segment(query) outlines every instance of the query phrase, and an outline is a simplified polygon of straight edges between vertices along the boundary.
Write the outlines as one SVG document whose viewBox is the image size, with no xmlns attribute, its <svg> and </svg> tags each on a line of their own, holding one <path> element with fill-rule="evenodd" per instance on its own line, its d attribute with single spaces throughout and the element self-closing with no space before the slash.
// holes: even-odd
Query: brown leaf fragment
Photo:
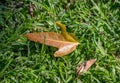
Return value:
<svg viewBox="0 0 120 83">
<path fill-rule="evenodd" d="M 60 57 L 68 54 L 75 50 L 77 45 L 80 44 L 78 42 L 74 42 L 66 41 L 66 40 L 63 35 L 58 33 L 52 32 L 40 32 L 38 33 L 29 33 L 25 34 L 25 38 L 26 37 L 30 40 L 36 42 L 37 42 L 51 46 L 58 48 L 58 49 L 54 54 L 55 57 Z"/>
<path fill-rule="evenodd" d="M 29 11 L 32 18 L 34 16 L 33 12 L 34 12 L 33 4 L 31 2 L 29 6 Z"/>
<path fill-rule="evenodd" d="M 79 75 L 83 72 L 86 72 L 96 61 L 96 59 L 91 59 L 87 61 L 82 63 L 82 65 L 81 63 L 76 72 L 77 75 Z"/>
</svg>

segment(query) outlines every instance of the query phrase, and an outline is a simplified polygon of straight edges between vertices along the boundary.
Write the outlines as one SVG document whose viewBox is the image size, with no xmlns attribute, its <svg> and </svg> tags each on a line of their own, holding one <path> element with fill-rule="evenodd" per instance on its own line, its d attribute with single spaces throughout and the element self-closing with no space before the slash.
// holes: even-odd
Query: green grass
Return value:
<svg viewBox="0 0 120 83">
<path fill-rule="evenodd" d="M 97 1 L 93 0 L 74 0 L 60 0 L 23 0 L 23 3 L 20 3 L 19 0 L 14 1 L 10 0 L 5 0 L 6 2 L 0 0 L 0 83 L 120 83 L 120 26 L 120 0 L 101 0 Z M 27 40 L 24 36 L 25 33 L 30 32 L 52 31 L 56 32 L 60 32 L 59 26 L 58 28 L 55 23 L 56 21 L 60 21 L 65 24 L 68 28 L 67 27 L 68 32 L 72 32 L 75 33 L 79 40 L 80 44 L 75 51 L 68 55 L 56 59 L 53 55 L 56 50 L 56 48 L 44 45 Z M 83 73 L 80 77 L 76 78 L 75 74 L 76 68 L 81 62 L 94 58 L 97 58 L 97 62 L 85 73 Z M 30 3 L 34 4 L 34 17 L 32 18 L 29 13 L 29 5 Z"/>
</svg>

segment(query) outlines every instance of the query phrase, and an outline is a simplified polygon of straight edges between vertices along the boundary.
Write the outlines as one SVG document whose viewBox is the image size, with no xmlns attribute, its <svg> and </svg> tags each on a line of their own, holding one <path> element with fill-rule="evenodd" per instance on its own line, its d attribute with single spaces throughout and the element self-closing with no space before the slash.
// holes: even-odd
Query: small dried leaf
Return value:
<svg viewBox="0 0 120 83">
<path fill-rule="evenodd" d="M 58 49 L 54 54 L 55 57 L 60 57 L 68 54 L 75 50 L 77 45 L 80 44 L 78 42 L 74 42 L 66 41 L 66 40 L 63 35 L 58 33 L 52 32 L 41 32 L 37 33 L 28 33 L 24 35 L 28 38 L 28 39 L 32 41 L 41 43 L 51 46 L 58 48 Z"/>
<path fill-rule="evenodd" d="M 34 12 L 33 5 L 34 4 L 30 3 L 29 8 L 30 14 L 32 18 L 34 16 L 33 13 Z"/>
<path fill-rule="evenodd" d="M 76 74 L 78 75 L 83 72 L 86 72 L 96 61 L 96 59 L 93 59 L 89 60 L 81 64 L 80 65 L 78 69 L 77 70 Z"/>
</svg>

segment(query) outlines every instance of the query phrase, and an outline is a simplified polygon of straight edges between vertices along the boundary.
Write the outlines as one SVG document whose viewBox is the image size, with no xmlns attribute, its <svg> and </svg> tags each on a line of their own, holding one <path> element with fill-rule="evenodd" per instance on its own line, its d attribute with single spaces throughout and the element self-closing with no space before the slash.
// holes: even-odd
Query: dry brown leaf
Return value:
<svg viewBox="0 0 120 83">
<path fill-rule="evenodd" d="M 77 45 L 80 43 L 76 42 L 72 42 L 66 41 L 66 40 L 63 36 L 63 35 L 58 33 L 52 32 L 40 32 L 38 33 L 29 33 L 25 34 L 25 35 L 28 39 L 32 41 L 41 43 L 51 46 L 58 48 L 58 49 L 54 54 L 55 57 L 60 57 L 68 54 L 75 50 Z"/>
<path fill-rule="evenodd" d="M 76 74 L 78 75 L 83 72 L 86 72 L 96 61 L 96 59 L 91 59 L 81 64 L 80 65 L 77 70 Z"/>
</svg>

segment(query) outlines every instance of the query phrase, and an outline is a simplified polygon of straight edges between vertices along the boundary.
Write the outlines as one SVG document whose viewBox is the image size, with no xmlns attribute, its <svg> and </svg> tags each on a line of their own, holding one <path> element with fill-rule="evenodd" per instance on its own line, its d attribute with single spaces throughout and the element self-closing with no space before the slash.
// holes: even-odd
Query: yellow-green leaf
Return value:
<svg viewBox="0 0 120 83">
<path fill-rule="evenodd" d="M 75 39 L 75 35 L 74 37 L 69 34 L 66 30 L 66 26 L 63 24 L 59 22 L 56 22 L 57 25 L 61 28 L 61 32 L 63 36 L 64 36 L 67 41 L 73 42 L 77 42 L 76 37 Z"/>
</svg>

